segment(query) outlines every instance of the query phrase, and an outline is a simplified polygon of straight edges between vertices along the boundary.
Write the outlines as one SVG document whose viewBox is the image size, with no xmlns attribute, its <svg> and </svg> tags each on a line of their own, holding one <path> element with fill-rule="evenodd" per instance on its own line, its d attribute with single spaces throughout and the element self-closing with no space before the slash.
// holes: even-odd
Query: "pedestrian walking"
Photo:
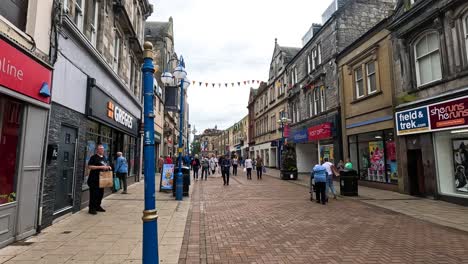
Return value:
<svg viewBox="0 0 468 264">
<path fill-rule="evenodd" d="M 160 156 L 158 160 L 158 172 L 161 173 L 162 173 L 163 163 L 164 165 L 164 160 L 162 156 Z"/>
<path fill-rule="evenodd" d="M 211 169 L 211 174 L 215 175 L 218 160 L 216 158 L 214 154 L 212 154 L 212 156 L 209 161 L 210 171 Z"/>
<path fill-rule="evenodd" d="M 334 163 L 329 162 L 329 160 L 328 158 L 324 158 L 324 162 L 322 165 L 326 170 L 327 173 L 326 186 L 325 190 L 327 202 L 328 200 L 328 192 L 329 188 L 330 190 L 334 196 L 334 200 L 335 199 L 337 198 L 336 193 L 333 182 L 333 178 L 334 172 L 336 169 L 333 164 Z"/>
<path fill-rule="evenodd" d="M 252 175 L 253 163 L 252 159 L 251 159 L 247 156 L 244 162 L 245 163 L 245 167 L 247 175 L 247 178 L 248 180 L 252 180 Z"/>
<path fill-rule="evenodd" d="M 100 143 L 97 147 L 96 153 L 90 159 L 88 163 L 88 169 L 90 170 L 89 175 L 87 182 L 89 189 L 90 196 L 89 205 L 89 213 L 95 215 L 99 212 L 106 212 L 101 206 L 101 204 L 104 192 L 104 189 L 99 187 L 99 182 L 100 172 L 107 170 L 112 170 L 112 167 L 108 165 L 106 160 L 104 156 L 104 146 Z"/>
<path fill-rule="evenodd" d="M 336 166 L 337 170 L 339 171 L 344 170 L 345 166 L 344 168 L 344 164 L 343 160 L 340 160 Z"/>
<path fill-rule="evenodd" d="M 166 156 L 165 164 L 173 164 L 173 160 L 172 160 L 171 156 Z"/>
<path fill-rule="evenodd" d="M 127 182 L 128 168 L 128 164 L 126 158 L 124 157 L 122 152 L 117 152 L 117 157 L 115 165 L 114 171 L 119 179 L 123 188 L 122 194 L 127 194 Z"/>
<path fill-rule="evenodd" d="M 222 165 L 221 165 L 224 158 L 224 156 L 219 156 L 218 161 L 218 166 L 219 164 L 218 169 L 218 173 L 222 174 Z"/>
<path fill-rule="evenodd" d="M 327 176 L 327 172 L 325 167 L 319 164 L 318 164 L 313 167 L 311 174 L 311 178 L 312 176 L 315 184 L 315 188 L 316 198 L 317 203 L 322 203 L 324 206 L 326 203 L 326 196 L 325 192 Z"/>
<path fill-rule="evenodd" d="M 221 168 L 223 180 L 224 185 L 229 185 L 229 181 L 231 161 L 228 154 L 226 154 L 226 156 L 222 159 L 221 164 Z"/>
<path fill-rule="evenodd" d="M 200 165 L 200 161 L 197 154 L 196 154 L 192 162 L 193 177 L 196 182 L 198 180 L 198 176 Z"/>
<path fill-rule="evenodd" d="M 234 156 L 232 160 L 233 174 L 233 176 L 237 176 L 238 160 L 237 156 Z"/>
<path fill-rule="evenodd" d="M 263 159 L 259 156 L 258 155 L 255 162 L 257 174 L 257 180 L 262 179 L 263 167 Z"/>
<path fill-rule="evenodd" d="M 209 162 L 208 158 L 204 156 L 203 158 L 202 156 L 201 165 L 202 169 L 201 180 L 203 180 L 203 176 L 205 176 L 205 180 L 207 180 L 207 176 L 209 172 Z"/>
</svg>

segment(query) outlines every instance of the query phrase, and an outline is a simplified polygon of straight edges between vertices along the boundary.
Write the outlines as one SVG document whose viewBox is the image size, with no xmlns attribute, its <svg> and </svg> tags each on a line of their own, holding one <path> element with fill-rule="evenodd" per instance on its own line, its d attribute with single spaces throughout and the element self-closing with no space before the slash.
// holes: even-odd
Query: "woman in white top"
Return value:
<svg viewBox="0 0 468 264">
<path fill-rule="evenodd" d="M 252 179 L 251 175 L 253 167 L 253 163 L 252 159 L 249 158 L 251 157 L 247 157 L 245 160 L 245 166 L 247 173 L 247 179 L 250 180 Z"/>
<path fill-rule="evenodd" d="M 211 172 L 214 176 L 216 169 L 218 161 L 214 155 L 215 154 L 213 154 L 209 161 L 209 164 Z"/>
</svg>

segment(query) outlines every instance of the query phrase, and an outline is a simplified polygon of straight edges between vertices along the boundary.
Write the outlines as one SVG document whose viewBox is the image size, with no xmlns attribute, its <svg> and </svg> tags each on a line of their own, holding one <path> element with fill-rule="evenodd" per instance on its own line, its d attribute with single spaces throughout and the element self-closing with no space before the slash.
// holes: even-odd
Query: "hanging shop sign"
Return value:
<svg viewBox="0 0 468 264">
<path fill-rule="evenodd" d="M 468 127 L 468 96 L 463 97 L 432 104 L 425 106 L 402 111 L 396 112 L 395 117 L 398 136 L 404 135 L 451 129 Z"/>
<path fill-rule="evenodd" d="M 133 135 L 138 135 L 138 119 L 130 113 L 113 99 L 101 90 L 96 86 L 90 86 L 88 90 L 87 111 L 87 115 L 105 123 L 111 126 L 124 131 Z"/>
<path fill-rule="evenodd" d="M 51 69 L 45 66 L 11 45 L 0 38 L 0 85 L 17 92 L 45 103 L 50 104 L 50 101 L 52 73 Z"/>
<path fill-rule="evenodd" d="M 328 122 L 322 124 L 311 127 L 308 128 L 308 140 L 310 141 L 314 141 L 318 140 L 325 139 L 332 137 L 332 123 Z"/>
</svg>

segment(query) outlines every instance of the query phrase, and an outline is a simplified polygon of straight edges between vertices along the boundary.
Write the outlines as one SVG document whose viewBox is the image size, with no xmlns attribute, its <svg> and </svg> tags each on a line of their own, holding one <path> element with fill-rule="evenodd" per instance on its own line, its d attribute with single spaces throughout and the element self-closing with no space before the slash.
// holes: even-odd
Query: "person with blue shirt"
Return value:
<svg viewBox="0 0 468 264">
<path fill-rule="evenodd" d="M 311 177 L 313 177 L 315 183 L 315 187 L 316 197 L 317 203 L 322 203 L 324 206 L 326 203 L 326 195 L 325 191 L 326 189 L 327 175 L 327 171 L 325 167 L 319 164 L 318 164 L 313 167 L 311 174 Z"/>
<path fill-rule="evenodd" d="M 117 152 L 117 157 L 115 167 L 115 171 L 116 175 L 120 180 L 121 184 L 123 187 L 122 195 L 123 194 L 127 194 L 127 182 L 128 168 L 128 164 L 126 158 L 124 157 L 122 152 Z"/>
</svg>

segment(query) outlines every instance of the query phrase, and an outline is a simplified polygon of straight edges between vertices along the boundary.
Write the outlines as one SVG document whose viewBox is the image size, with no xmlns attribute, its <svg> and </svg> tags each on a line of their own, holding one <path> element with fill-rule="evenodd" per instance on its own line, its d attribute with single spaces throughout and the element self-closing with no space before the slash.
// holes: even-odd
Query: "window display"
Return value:
<svg viewBox="0 0 468 264">
<path fill-rule="evenodd" d="M 20 145 L 19 143 L 21 126 L 21 119 L 23 107 L 21 103 L 5 98 L 0 97 L 0 160 L 3 162 L 0 162 L 0 205 L 16 201 L 16 186 L 17 178 L 16 174 L 17 160 L 17 149 Z"/>
<path fill-rule="evenodd" d="M 454 172 L 454 177 L 455 187 L 457 192 L 468 193 L 468 150 L 467 152 L 468 144 L 468 138 L 466 139 L 457 139 L 452 141 L 453 148 Z"/>
<path fill-rule="evenodd" d="M 393 130 L 386 130 L 354 135 L 348 137 L 349 147 L 349 153 L 350 159 L 353 164 L 355 169 L 359 172 L 360 179 L 363 180 L 387 183 L 398 183 L 397 165 L 396 156 L 396 147 L 393 136 Z"/>
</svg>

